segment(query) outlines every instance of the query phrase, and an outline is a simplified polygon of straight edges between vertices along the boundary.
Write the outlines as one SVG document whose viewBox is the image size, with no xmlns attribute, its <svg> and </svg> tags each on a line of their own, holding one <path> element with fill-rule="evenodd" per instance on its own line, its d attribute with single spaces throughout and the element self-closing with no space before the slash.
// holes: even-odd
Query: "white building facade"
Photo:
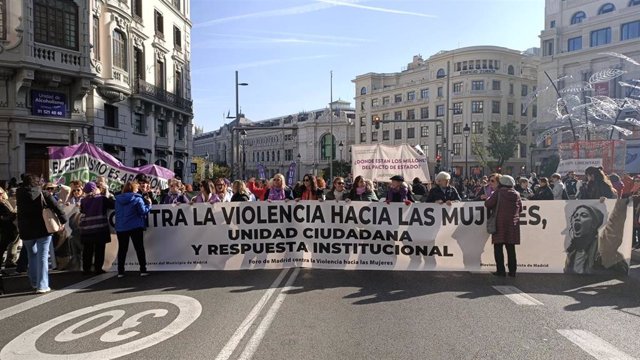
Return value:
<svg viewBox="0 0 640 360">
<path fill-rule="evenodd" d="M 531 91 L 535 91 L 537 75 L 537 57 L 523 52 L 492 46 L 478 46 L 440 52 L 425 60 L 416 55 L 405 71 L 395 73 L 369 73 L 357 76 L 354 81 L 356 93 L 356 143 L 361 144 L 381 143 L 395 145 L 399 144 L 420 145 L 427 156 L 432 172 L 437 158 L 441 159 L 442 169 L 452 170 L 457 176 L 479 176 L 489 170 L 481 167 L 472 152 L 472 140 L 486 145 L 488 129 L 494 123 L 501 124 L 512 123 L 521 130 L 520 145 L 516 155 L 504 165 L 503 173 L 519 173 L 526 164 L 529 136 L 527 125 L 537 117 L 537 106 L 532 106 L 525 109 L 527 97 Z M 375 128 L 374 122 L 377 118 L 390 121 Z M 465 138 L 463 129 L 468 125 L 470 136 Z"/>
<path fill-rule="evenodd" d="M 215 131 L 204 133 L 194 137 L 194 155 L 205 158 L 212 163 L 217 163 L 232 167 L 235 178 L 248 178 L 252 176 L 259 176 L 259 165 L 265 168 L 264 174 L 268 179 L 277 173 L 286 175 L 292 163 L 295 163 L 296 176 L 294 180 L 301 180 L 301 174 L 310 173 L 328 178 L 331 161 L 350 162 L 350 145 L 354 144 L 355 136 L 355 109 L 350 107 L 350 102 L 336 101 L 331 105 L 332 111 L 328 108 L 285 115 L 270 119 L 253 122 L 241 117 L 240 125 L 236 126 L 235 120 Z M 245 130 L 246 134 L 243 140 L 242 136 L 232 160 L 231 137 L 237 127 Z M 347 168 L 342 169 L 338 166 L 333 169 L 333 176 L 346 175 Z"/>
<path fill-rule="evenodd" d="M 48 177 L 47 146 L 59 146 L 84 140 L 94 143 L 130 167 L 153 163 L 169 168 L 188 180 L 190 174 L 186 170 L 190 154 L 193 112 L 190 97 L 190 0 L 157 0 L 153 1 L 131 0 L 36 0 L 14 1 L 0 0 L 0 97 L 0 179 L 16 177 L 27 171 Z M 43 101 L 50 101 L 50 106 L 42 108 Z"/>
</svg>

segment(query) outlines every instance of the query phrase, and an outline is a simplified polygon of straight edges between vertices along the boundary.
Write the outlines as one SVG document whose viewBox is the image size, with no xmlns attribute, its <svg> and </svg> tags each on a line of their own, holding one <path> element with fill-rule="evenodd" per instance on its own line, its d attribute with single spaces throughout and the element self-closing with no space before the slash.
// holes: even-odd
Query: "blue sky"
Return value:
<svg viewBox="0 0 640 360">
<path fill-rule="evenodd" d="M 544 0 L 191 0 L 193 23 L 191 49 L 192 96 L 194 100 L 195 124 L 209 131 L 217 129 L 224 123 L 227 111 L 235 112 L 234 70 L 239 70 L 239 81 L 250 85 L 240 88 L 240 107 L 249 119 L 260 120 L 328 106 L 330 99 L 330 71 L 333 71 L 333 98 L 352 102 L 356 92 L 352 81 L 358 75 L 370 72 L 399 72 L 417 53 L 426 58 L 439 51 L 478 45 L 497 45 L 519 50 L 540 46 L 538 36 L 544 25 Z"/>
</svg>

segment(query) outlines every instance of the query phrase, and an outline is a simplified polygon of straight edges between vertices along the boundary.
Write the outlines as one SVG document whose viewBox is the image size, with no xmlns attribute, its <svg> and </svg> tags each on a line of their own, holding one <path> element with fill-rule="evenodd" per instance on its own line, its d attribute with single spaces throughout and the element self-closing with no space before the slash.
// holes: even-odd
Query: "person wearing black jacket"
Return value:
<svg viewBox="0 0 640 360">
<path fill-rule="evenodd" d="M 414 195 L 418 195 L 422 196 L 427 195 L 427 190 L 425 186 L 422 183 L 419 177 L 417 177 L 413 179 L 412 186 L 412 192 Z"/>
<path fill-rule="evenodd" d="M 235 180 L 232 185 L 233 193 L 233 194 L 231 198 L 231 202 L 241 202 L 250 201 L 250 193 L 247 188 L 245 183 L 241 180 Z"/>
<path fill-rule="evenodd" d="M 435 180 L 436 186 L 432 187 L 424 202 L 441 204 L 445 203 L 448 205 L 455 201 L 462 201 L 459 194 L 455 187 L 451 186 L 449 182 L 451 178 L 450 174 L 446 172 L 441 172 L 437 174 Z"/>
<path fill-rule="evenodd" d="M 148 198 L 153 205 L 159 204 L 159 201 L 155 193 L 151 190 L 149 177 L 142 173 L 137 175 L 136 175 L 135 179 L 140 186 L 138 192 L 140 194 L 145 198 Z"/>
<path fill-rule="evenodd" d="M 548 179 L 545 177 L 538 178 L 539 183 L 539 187 L 534 190 L 534 195 L 529 200 L 554 200 L 554 196 L 552 190 L 549 186 Z"/>
<path fill-rule="evenodd" d="M 39 179 L 36 175 L 26 174 L 23 178 L 23 186 L 18 189 L 17 194 L 17 209 L 18 227 L 20 236 L 23 241 L 23 245 L 27 250 L 29 267 L 28 268 L 28 276 L 32 286 L 36 291 L 36 293 L 46 293 L 50 291 L 49 285 L 48 266 L 49 251 L 52 239 L 52 235 L 47 229 L 44 222 L 42 213 L 45 206 L 53 210 L 63 226 L 67 221 L 65 214 L 57 205 L 53 197 L 47 192 L 43 192 L 39 184 Z"/>
<path fill-rule="evenodd" d="M 88 182 L 83 189 L 85 196 L 82 200 L 80 208 L 80 212 L 84 215 L 80 223 L 80 237 L 83 245 L 82 258 L 83 275 L 87 275 L 91 274 L 91 269 L 93 264 L 93 270 L 96 275 L 104 273 L 103 267 L 105 256 L 105 247 L 111 240 L 107 211 L 115 208 L 115 199 L 108 197 L 102 195 L 101 190 L 95 182 Z"/>
</svg>

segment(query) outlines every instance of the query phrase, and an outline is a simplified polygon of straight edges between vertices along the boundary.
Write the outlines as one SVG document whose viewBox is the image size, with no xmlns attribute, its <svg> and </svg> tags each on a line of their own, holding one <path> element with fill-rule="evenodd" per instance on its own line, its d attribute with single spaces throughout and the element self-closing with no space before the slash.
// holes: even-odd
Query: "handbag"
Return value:
<svg viewBox="0 0 640 360">
<path fill-rule="evenodd" d="M 41 194 L 42 204 L 43 208 L 42 212 L 42 216 L 47 230 L 50 234 L 60 231 L 62 227 L 61 223 L 56 214 L 53 210 L 47 207 L 44 197 L 44 194 Z"/>
<path fill-rule="evenodd" d="M 496 207 L 492 213 L 491 211 L 491 213 L 487 219 L 486 227 L 489 234 L 496 234 L 497 232 L 497 215 L 499 207 L 500 201 L 500 195 L 498 192 L 497 196 L 498 196 L 497 200 Z"/>
</svg>

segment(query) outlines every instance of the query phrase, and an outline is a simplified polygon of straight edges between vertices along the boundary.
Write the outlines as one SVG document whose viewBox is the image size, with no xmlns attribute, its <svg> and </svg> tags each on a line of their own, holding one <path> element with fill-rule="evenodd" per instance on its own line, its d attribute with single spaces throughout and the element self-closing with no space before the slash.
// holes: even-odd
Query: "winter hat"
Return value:
<svg viewBox="0 0 640 360">
<path fill-rule="evenodd" d="M 89 194 L 94 193 L 97 188 L 97 186 L 95 182 L 87 182 L 84 187 L 83 192 Z"/>
<path fill-rule="evenodd" d="M 515 185 L 515 181 L 512 176 L 506 175 L 502 175 L 500 178 L 499 183 L 504 186 L 509 186 L 514 187 Z"/>
</svg>

